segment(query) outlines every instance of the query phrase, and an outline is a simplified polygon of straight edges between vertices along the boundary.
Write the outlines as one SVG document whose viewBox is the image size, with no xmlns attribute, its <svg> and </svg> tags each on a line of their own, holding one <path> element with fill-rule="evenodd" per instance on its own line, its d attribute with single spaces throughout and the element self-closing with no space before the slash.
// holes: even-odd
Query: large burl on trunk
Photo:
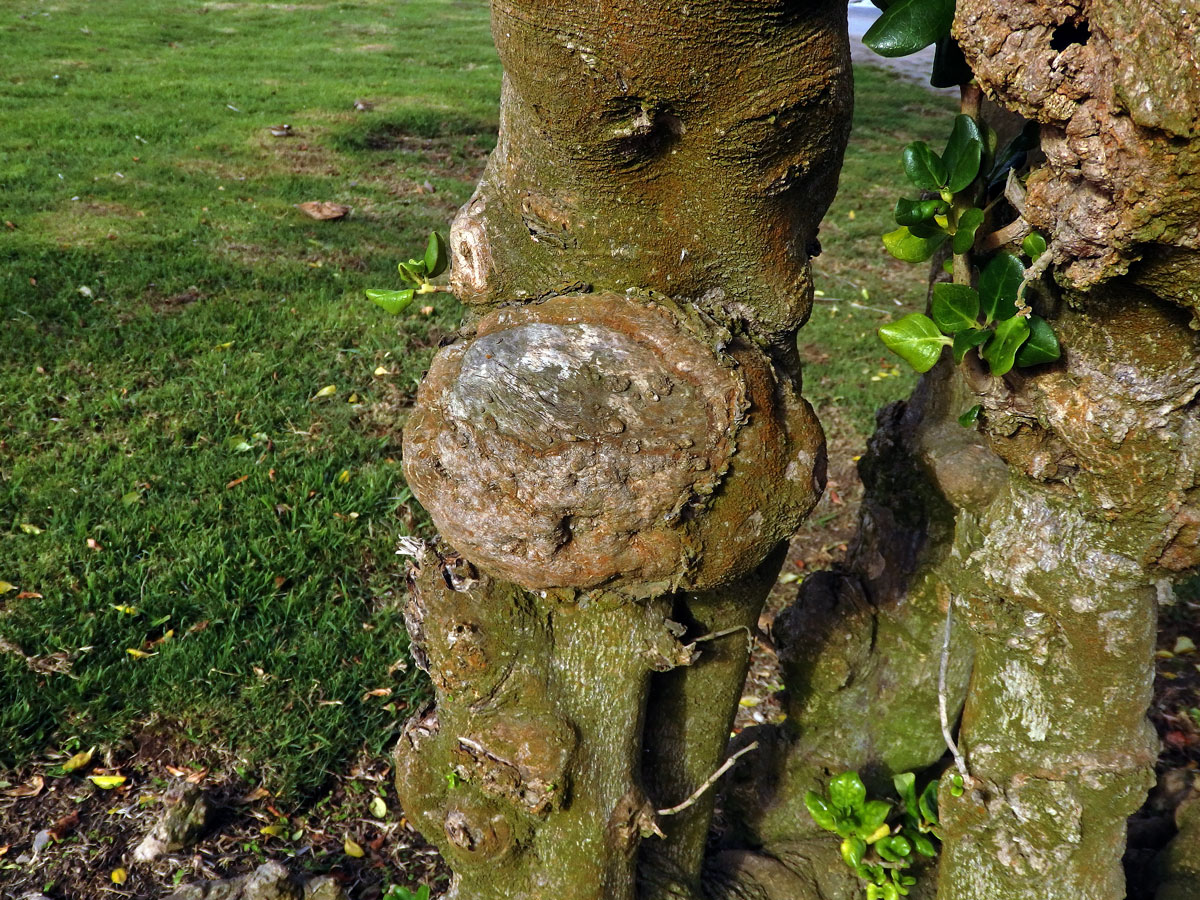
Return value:
<svg viewBox="0 0 1200 900">
<path fill-rule="evenodd" d="M 470 309 L 460 335 L 436 357 L 405 432 L 405 472 L 445 541 L 415 561 L 407 616 L 417 658 L 433 678 L 437 705 L 409 722 L 397 753 L 397 787 L 407 812 L 455 870 L 451 895 L 460 898 L 633 898 L 639 858 L 645 877 L 638 896 L 697 896 L 712 795 L 669 817 L 658 812 L 688 798 L 723 760 L 759 609 L 781 563 L 785 541 L 816 501 L 824 479 L 824 436 L 801 392 L 795 337 L 812 304 L 808 262 L 818 222 L 833 194 L 849 123 L 850 75 L 842 0 L 693 0 L 685 5 L 658 0 L 495 0 L 492 27 L 505 71 L 499 141 L 479 187 L 451 229 L 452 287 Z"/>
</svg>

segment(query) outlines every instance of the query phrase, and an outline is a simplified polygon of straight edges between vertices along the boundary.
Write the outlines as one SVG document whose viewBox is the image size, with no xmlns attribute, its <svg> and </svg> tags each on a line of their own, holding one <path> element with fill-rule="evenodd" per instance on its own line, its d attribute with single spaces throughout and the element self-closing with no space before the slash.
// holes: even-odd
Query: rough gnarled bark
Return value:
<svg viewBox="0 0 1200 900">
<path fill-rule="evenodd" d="M 409 628 L 436 690 L 436 706 L 410 721 L 397 753 L 397 788 L 406 809 L 456 872 L 451 894 L 461 898 L 632 898 L 639 849 L 646 834 L 643 896 L 697 897 L 713 799 L 708 795 L 669 818 L 655 813 L 689 798 L 721 762 L 747 663 L 747 640 L 782 559 L 782 545 L 818 497 L 824 478 L 824 437 L 801 391 L 794 334 L 812 305 L 808 261 L 820 217 L 832 196 L 849 122 L 849 63 L 842 4 L 698 0 L 688 3 L 495 0 L 492 28 L 505 72 L 499 141 L 479 187 L 451 229 L 452 288 L 471 307 L 459 338 L 436 357 L 405 432 L 405 474 L 447 544 L 418 558 L 408 608 Z"/>
</svg>

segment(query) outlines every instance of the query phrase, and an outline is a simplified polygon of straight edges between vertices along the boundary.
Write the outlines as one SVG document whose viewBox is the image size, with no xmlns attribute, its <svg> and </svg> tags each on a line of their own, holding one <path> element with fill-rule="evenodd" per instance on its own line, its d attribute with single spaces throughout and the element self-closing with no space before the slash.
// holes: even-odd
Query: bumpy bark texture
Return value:
<svg viewBox="0 0 1200 900">
<path fill-rule="evenodd" d="M 1120 862 L 1126 818 L 1143 801 L 1157 747 L 1144 715 L 1150 698 L 1156 612 L 1154 583 L 1200 564 L 1200 415 L 1200 334 L 1194 331 L 1200 237 L 1196 3 L 1038 2 L 960 0 L 954 30 L 982 83 L 998 102 L 1041 122 L 1046 163 L 1030 176 L 1025 218 L 1050 235 L 1059 290 L 1041 301 L 1065 348 L 1062 361 L 996 379 L 971 369 L 967 380 L 984 409 L 982 431 L 1008 467 L 1008 482 L 989 503 L 960 511 L 954 551 L 961 565 L 957 602 L 976 639 L 976 656 L 960 734 L 975 782 L 959 799 L 942 792 L 946 844 L 938 879 L 940 900 L 1053 900 L 1082 897 L 1117 900 L 1125 894 Z"/>
<path fill-rule="evenodd" d="M 418 657 L 436 686 L 436 705 L 410 721 L 397 753 L 397 789 L 408 813 L 451 862 L 454 898 L 632 899 L 641 841 L 642 897 L 698 897 L 711 795 L 668 817 L 655 812 L 686 800 L 722 762 L 760 606 L 779 569 L 784 541 L 815 502 L 824 480 L 824 436 L 801 392 L 794 335 L 812 305 L 808 263 L 820 217 L 832 196 L 849 123 L 850 75 L 843 4 L 832 0 L 693 0 L 689 3 L 494 0 L 493 31 L 505 72 L 499 141 L 478 189 L 451 228 L 452 288 L 471 307 L 459 338 L 436 357 L 405 432 L 405 473 L 447 544 L 423 551 L 414 568 L 407 617 Z"/>
<path fill-rule="evenodd" d="M 1067 281 L 1081 289 L 1128 271 L 1135 262 L 1146 278 L 1162 278 L 1165 273 L 1188 273 L 1163 295 L 1196 311 L 1200 308 L 1200 141 L 1200 5 L 1194 0 L 1069 0 L 1062 2 L 1015 0 L 962 0 L 958 6 L 954 31 L 984 89 L 999 103 L 1042 124 L 1042 143 L 1048 164 L 1030 179 L 1026 219 L 1053 238 L 1053 251 Z"/>
</svg>

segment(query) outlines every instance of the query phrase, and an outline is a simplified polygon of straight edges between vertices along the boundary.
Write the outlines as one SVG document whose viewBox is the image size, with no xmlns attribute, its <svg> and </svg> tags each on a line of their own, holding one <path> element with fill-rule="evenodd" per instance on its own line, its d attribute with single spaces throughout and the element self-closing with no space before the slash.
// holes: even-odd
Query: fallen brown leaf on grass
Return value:
<svg viewBox="0 0 1200 900">
<path fill-rule="evenodd" d="M 336 220 L 344 217 L 351 211 L 351 207 L 345 205 L 324 201 L 310 201 L 297 204 L 297 208 L 313 219 L 322 220 Z"/>
<path fill-rule="evenodd" d="M 244 475 L 231 481 L 226 484 L 226 489 L 231 489 L 243 483 L 249 479 L 249 475 Z"/>
</svg>

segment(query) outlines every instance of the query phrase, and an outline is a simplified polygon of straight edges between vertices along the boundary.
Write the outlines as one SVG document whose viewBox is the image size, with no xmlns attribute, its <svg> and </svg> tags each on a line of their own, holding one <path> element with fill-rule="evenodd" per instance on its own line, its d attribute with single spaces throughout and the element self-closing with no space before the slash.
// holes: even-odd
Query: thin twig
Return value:
<svg viewBox="0 0 1200 900">
<path fill-rule="evenodd" d="M 689 642 L 686 647 L 689 651 L 694 650 L 698 643 L 710 641 L 719 639 L 741 631 L 745 631 L 747 635 L 747 651 L 752 652 L 755 635 L 748 625 L 739 625 L 714 632 L 707 633 L 696 638 Z"/>
<path fill-rule="evenodd" d="M 948 718 L 946 685 L 949 662 L 954 598 L 950 596 L 947 603 L 947 610 L 938 678 L 938 699 L 939 715 L 943 736 L 947 746 L 964 781 L 969 783 L 971 779 L 965 759 L 953 737 Z"/>
<path fill-rule="evenodd" d="M 665 809 L 656 810 L 657 816 L 668 816 L 677 814 L 693 806 L 707 790 L 711 788 L 722 775 L 731 768 L 740 757 L 758 747 L 758 742 L 754 741 L 731 756 L 690 796 L 678 805 Z"/>
</svg>

